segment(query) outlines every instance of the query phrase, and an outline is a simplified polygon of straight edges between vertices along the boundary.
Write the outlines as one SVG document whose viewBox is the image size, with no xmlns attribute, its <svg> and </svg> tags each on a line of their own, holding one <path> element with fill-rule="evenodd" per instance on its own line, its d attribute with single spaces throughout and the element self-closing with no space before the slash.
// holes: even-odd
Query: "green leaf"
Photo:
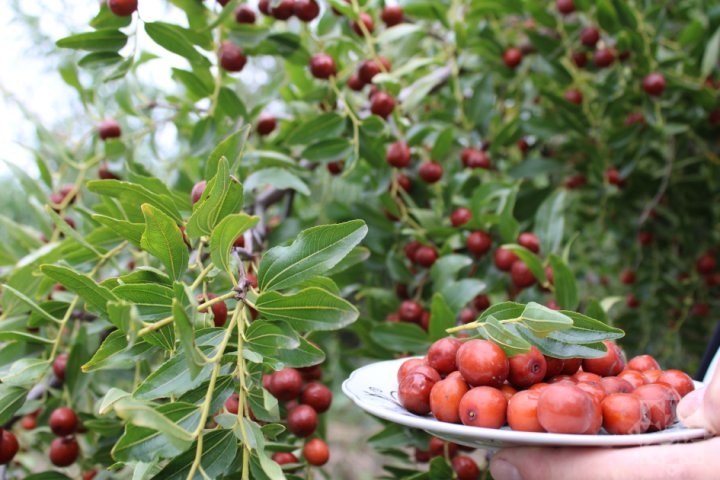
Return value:
<svg viewBox="0 0 720 480">
<path fill-rule="evenodd" d="M 66 48 L 93 51 L 118 51 L 126 45 L 128 36 L 116 29 L 102 29 L 92 32 L 86 32 L 69 36 L 56 41 L 56 45 L 61 48 Z"/>
<path fill-rule="evenodd" d="M 245 347 L 248 351 L 256 353 L 262 356 L 274 356 L 279 348 L 292 349 L 297 348 L 300 344 L 297 336 L 293 330 L 286 325 L 279 323 L 274 323 L 264 320 L 255 320 L 246 331 L 246 337 L 247 341 Z"/>
<path fill-rule="evenodd" d="M 169 442 L 167 436 L 155 429 L 128 424 L 124 433 L 113 447 L 112 454 L 114 459 L 125 462 L 136 461 L 150 462 L 158 458 L 174 458 L 181 454 L 184 449 L 178 448 Z M 186 431 L 191 431 L 196 428 L 199 416 L 199 406 L 179 401 L 156 407 L 157 412 Z"/>
<path fill-rule="evenodd" d="M 220 221 L 214 228 L 210 237 L 210 253 L 213 264 L 218 268 L 231 274 L 229 256 L 235 242 L 243 233 L 257 224 L 259 217 L 253 216 L 248 216 L 246 213 L 230 214 Z"/>
<path fill-rule="evenodd" d="M 91 217 L 99 223 L 107 227 L 122 238 L 129 241 L 136 247 L 140 247 L 142 235 L 145 230 L 145 225 L 142 223 L 134 223 L 109 217 L 104 215 L 95 214 Z"/>
<path fill-rule="evenodd" d="M 517 184 L 512 188 L 503 197 L 499 207 L 500 220 L 499 225 L 500 234 L 504 242 L 508 243 L 516 240 L 519 230 L 519 225 L 513 214 L 519 186 Z"/>
<path fill-rule="evenodd" d="M 24 304 L 30 308 L 32 312 L 49 321 L 53 323 L 58 323 L 61 321 L 56 318 L 41 307 L 38 304 L 16 289 L 6 284 L 1 284 L 2 288 L 16 297 Z"/>
<path fill-rule="evenodd" d="M 352 323 L 357 319 L 359 314 L 357 310 L 352 304 L 340 297 L 320 288 L 311 287 L 289 295 L 285 295 L 272 291 L 265 292 L 260 295 L 255 303 L 255 307 L 262 315 L 271 320 L 285 320 L 295 329 L 299 331 L 336 330 L 344 327 Z"/>
<path fill-rule="evenodd" d="M 718 63 L 720 52 L 720 27 L 718 27 L 706 45 L 702 60 L 701 69 L 701 77 L 705 78 L 710 74 Z"/>
<path fill-rule="evenodd" d="M 524 338 L 538 348 L 543 355 L 564 359 L 571 358 L 596 358 L 601 357 L 606 354 L 606 348 L 603 343 L 572 344 L 559 341 L 553 338 L 554 333 L 546 337 L 542 338 L 535 335 L 530 330 L 518 326 L 508 325 L 507 328 L 512 330 L 516 333 Z M 559 333 L 565 333 L 566 331 Z"/>
<path fill-rule="evenodd" d="M 610 0 L 596 0 L 596 5 L 598 22 L 603 29 L 611 33 L 615 33 L 619 27 L 618 22 L 613 5 L 611 4 Z"/>
<path fill-rule="evenodd" d="M 308 186 L 296 175 L 286 169 L 278 168 L 268 168 L 255 171 L 246 178 L 244 183 L 244 187 L 246 191 L 250 192 L 259 187 L 270 185 L 279 190 L 292 189 L 308 197 L 311 193 Z"/>
<path fill-rule="evenodd" d="M 177 25 L 161 22 L 147 22 L 145 25 L 145 30 L 149 37 L 159 45 L 169 51 L 185 58 L 192 64 L 196 64 L 202 66 L 209 66 L 210 64 L 207 58 L 198 52 L 188 38 L 189 31 Z"/>
<path fill-rule="evenodd" d="M 521 318 L 522 324 L 539 336 L 544 336 L 551 332 L 559 330 L 566 330 L 572 328 L 573 322 L 571 318 L 560 312 L 549 308 L 534 302 L 529 302 L 524 309 Z"/>
<path fill-rule="evenodd" d="M 365 247 L 354 247 L 347 256 L 346 256 L 332 268 L 325 273 L 326 275 L 331 276 L 338 274 L 352 267 L 357 264 L 362 263 L 370 257 L 370 251 Z"/>
<path fill-rule="evenodd" d="M 457 313 L 469 302 L 478 295 L 484 292 L 487 286 L 485 282 L 472 278 L 468 278 L 457 281 L 449 282 L 441 286 L 440 292 L 453 312 Z"/>
<path fill-rule="evenodd" d="M 419 353 L 426 353 L 430 343 L 427 335 L 423 329 L 416 324 L 399 322 L 400 323 L 382 323 L 373 328 L 370 334 L 371 339 L 388 350 L 399 352 Z"/>
<path fill-rule="evenodd" d="M 341 138 L 333 138 L 320 141 L 309 146 L 302 151 L 301 157 L 313 162 L 329 162 L 339 160 L 345 160 L 352 152 L 352 145 L 347 139 Z"/>
<path fill-rule="evenodd" d="M 204 174 L 204 178 L 211 178 L 216 176 L 221 157 L 225 157 L 229 163 L 229 172 L 232 173 L 236 171 L 240 161 L 242 153 L 250 131 L 250 125 L 246 125 L 230 135 L 217 145 L 208 158 L 205 167 Z"/>
<path fill-rule="evenodd" d="M 210 478 L 220 478 L 230 466 L 236 455 L 238 446 L 232 431 L 223 429 L 209 432 L 203 435 L 203 453 L 200 464 L 206 475 Z M 174 459 L 151 479 L 155 480 L 186 480 L 195 458 L 197 441 L 189 449 Z"/>
<path fill-rule="evenodd" d="M 431 313 L 429 327 L 429 332 L 430 340 L 434 341 L 447 336 L 447 329 L 455 326 L 456 318 L 453 312 L 447 304 L 441 293 L 435 293 L 432 298 L 431 309 Z"/>
<path fill-rule="evenodd" d="M 139 221 L 143 216 L 140 208 L 142 204 L 148 203 L 161 210 L 178 223 L 182 223 L 183 219 L 177 208 L 175 200 L 167 195 L 158 194 L 149 190 L 143 186 L 133 183 L 116 180 L 95 180 L 87 183 L 87 188 L 92 192 L 102 195 L 118 198 L 126 208 L 130 206 L 134 207 L 132 212 L 136 216 Z"/>
<path fill-rule="evenodd" d="M 563 260 L 555 254 L 551 254 L 549 258 L 553 273 L 553 281 L 555 292 L 555 297 L 562 309 L 574 310 L 579 302 L 576 281 L 574 274 Z"/>
<path fill-rule="evenodd" d="M 153 283 L 123 283 L 113 289 L 113 293 L 124 300 L 128 300 L 141 316 L 144 321 L 148 321 L 159 320 L 170 315 L 171 307 L 174 296 L 173 290 L 165 285 Z M 117 325 L 122 330 L 128 330 L 129 324 L 123 323 L 124 329 Z M 131 305 L 126 302 L 122 302 L 126 305 Z M 107 309 L 110 310 L 110 304 Z"/>
<path fill-rule="evenodd" d="M 529 352 L 532 346 L 524 339 L 510 330 L 503 324 L 498 321 L 494 316 L 490 315 L 484 318 L 484 323 L 477 329 L 481 334 L 489 340 L 501 347 L 508 356 L 512 356 Z"/>
<path fill-rule="evenodd" d="M 288 133 L 285 142 L 288 145 L 309 145 L 322 140 L 339 137 L 345 129 L 345 119 L 337 113 L 332 112 L 328 112 L 319 115 L 298 125 Z"/>
<path fill-rule="evenodd" d="M 551 336 L 559 338 L 568 338 L 567 335 L 584 333 L 585 337 L 583 341 L 585 343 L 599 342 L 603 340 L 612 340 L 622 338 L 625 334 L 623 330 L 610 326 L 603 322 L 579 313 L 565 310 L 561 310 L 562 313 L 572 319 L 574 327 L 570 330 L 559 332 L 554 332 Z M 572 341 L 574 344 L 576 341 Z"/>
<path fill-rule="evenodd" d="M 134 366 L 139 359 L 144 357 L 154 347 L 150 344 L 144 341 L 140 340 L 130 347 L 124 333 L 118 330 L 111 333 L 103 342 L 93 356 L 86 364 L 81 367 L 82 371 L 87 373 L 93 371 L 107 369 L 124 369 Z"/>
<path fill-rule="evenodd" d="M 562 242 L 564 229 L 564 221 L 565 217 L 564 213 L 566 196 L 566 190 L 558 190 L 546 198 L 536 212 L 534 230 L 537 234 L 539 238 L 542 252 L 551 253 L 558 253 Z"/>
<path fill-rule="evenodd" d="M 227 160 L 223 157 L 219 162 L 216 175 L 209 181 L 201 198 L 194 206 L 193 212 L 187 224 L 187 234 L 193 238 L 211 234 L 216 224 L 226 216 L 240 211 L 243 203 L 243 186 L 230 176 Z"/>
<path fill-rule="evenodd" d="M 141 239 L 141 247 L 160 261 L 165 267 L 172 280 L 178 280 L 188 268 L 189 255 L 187 246 L 184 241 L 182 233 L 175 221 L 160 210 L 149 204 L 143 204 L 141 208 L 145 217 L 146 227 Z"/>
<path fill-rule="evenodd" d="M 28 393 L 27 389 L 20 387 L 6 385 L 0 385 L 0 425 L 7 423 L 15 413 L 25 402 Z"/>
<path fill-rule="evenodd" d="M 282 348 L 278 350 L 276 354 L 279 361 L 288 367 L 298 368 L 307 367 L 320 364 L 325 360 L 325 353 L 320 349 L 302 337 L 298 337 L 300 344 L 297 348 Z"/>
<path fill-rule="evenodd" d="M 367 234 L 367 227 L 363 221 L 358 220 L 332 225 L 317 226 L 303 231 L 291 245 L 274 247 L 266 253 L 260 263 L 258 271 L 258 283 L 261 291 L 286 289 L 299 284 L 308 279 L 322 274 L 332 268 L 344 258 Z"/>
<path fill-rule="evenodd" d="M 78 232 L 73 228 L 49 206 L 46 206 L 46 212 L 59 230 L 67 237 L 71 238 L 78 243 L 78 244 L 92 252 L 97 258 L 104 254 L 97 250 L 94 246 L 87 242 L 85 237 Z"/>
<path fill-rule="evenodd" d="M 440 257 L 432 266 L 430 272 L 432 281 L 434 285 L 442 286 L 456 279 L 459 272 L 463 269 L 472 265 L 472 261 L 468 256 L 451 254 Z"/>
<path fill-rule="evenodd" d="M 107 302 L 119 300 L 111 291 L 104 287 L 99 285 L 92 279 L 69 268 L 56 265 L 41 265 L 40 269 L 46 276 L 59 283 L 85 300 L 96 312 L 107 313 Z"/>
</svg>

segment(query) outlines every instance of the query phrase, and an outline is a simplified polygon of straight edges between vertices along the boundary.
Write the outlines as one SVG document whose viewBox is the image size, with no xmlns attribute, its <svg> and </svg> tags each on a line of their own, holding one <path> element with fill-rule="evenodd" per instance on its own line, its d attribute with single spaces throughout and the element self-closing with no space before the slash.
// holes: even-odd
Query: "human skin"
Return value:
<svg viewBox="0 0 720 480">
<path fill-rule="evenodd" d="M 491 459 L 490 470 L 495 480 L 575 480 L 579 478 L 586 480 L 613 480 L 617 479 L 652 480 L 671 478 L 687 480 L 715 478 L 720 470 L 720 437 L 716 437 L 692 443 L 615 449 L 605 448 L 557 448 L 521 447 L 502 449 Z M 683 424 L 690 428 L 704 428 L 714 435 L 720 434 L 720 369 L 717 369 L 708 385 L 689 394 L 679 403 L 677 413 Z"/>
</svg>

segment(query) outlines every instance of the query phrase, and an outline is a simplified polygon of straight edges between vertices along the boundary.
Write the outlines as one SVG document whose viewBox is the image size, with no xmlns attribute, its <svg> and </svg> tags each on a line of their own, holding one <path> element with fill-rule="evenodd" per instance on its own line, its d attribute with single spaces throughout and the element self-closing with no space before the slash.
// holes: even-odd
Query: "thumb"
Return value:
<svg viewBox="0 0 720 480">
<path fill-rule="evenodd" d="M 720 367 L 714 373 L 712 378 L 709 383 L 705 387 L 695 390 L 684 397 L 678 406 L 677 412 L 680 419 L 685 426 L 689 428 L 704 428 L 714 435 L 720 434 Z"/>
</svg>

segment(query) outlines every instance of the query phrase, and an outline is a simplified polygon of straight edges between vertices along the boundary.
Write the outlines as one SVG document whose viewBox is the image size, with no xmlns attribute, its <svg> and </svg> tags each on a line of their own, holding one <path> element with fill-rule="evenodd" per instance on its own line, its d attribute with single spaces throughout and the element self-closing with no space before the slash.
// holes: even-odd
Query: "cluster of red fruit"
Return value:
<svg viewBox="0 0 720 480">
<path fill-rule="evenodd" d="M 598 434 L 603 427 L 609 434 L 635 434 L 662 430 L 673 424 L 676 418 L 676 406 L 681 398 L 694 389 L 694 383 L 687 374 L 678 370 L 661 370 L 656 360 L 648 355 L 635 356 L 627 365 L 619 346 L 606 340 L 607 354 L 601 358 L 563 360 L 542 355 L 534 346 L 530 352 L 508 357 L 500 347 L 490 341 L 477 339 L 464 342 L 456 338 L 448 337 L 434 342 L 425 357 L 406 360 L 397 372 L 400 402 L 408 411 L 420 415 L 432 413 L 438 421 L 488 428 L 499 428 L 506 424 L 518 431 L 578 434 Z"/>
<path fill-rule="evenodd" d="M 332 393 L 329 388 L 319 381 L 322 376 L 322 370 L 319 364 L 311 367 L 299 368 L 285 368 L 271 374 L 263 376 L 263 387 L 280 401 L 284 402 L 287 412 L 286 421 L 288 430 L 298 438 L 308 438 L 315 433 L 318 423 L 318 415 L 327 412 L 332 402 Z M 302 450 L 302 454 L 305 460 L 309 465 L 320 466 L 325 464 L 329 459 L 329 449 L 326 443 L 320 438 L 312 438 L 305 443 Z M 282 465 L 299 463 L 298 457 L 291 452 L 277 452 L 272 455 L 273 460 Z M 225 407 L 229 413 L 238 414 L 238 394 L 233 394 L 225 403 Z"/>
<path fill-rule="evenodd" d="M 420 463 L 427 463 L 433 458 L 443 456 L 451 461 L 452 467 L 458 480 L 477 480 L 481 473 L 477 464 L 471 457 L 458 453 L 461 451 L 472 451 L 476 449 L 450 442 L 444 441 L 436 437 L 431 437 L 428 450 L 415 449 L 415 460 Z"/>
</svg>

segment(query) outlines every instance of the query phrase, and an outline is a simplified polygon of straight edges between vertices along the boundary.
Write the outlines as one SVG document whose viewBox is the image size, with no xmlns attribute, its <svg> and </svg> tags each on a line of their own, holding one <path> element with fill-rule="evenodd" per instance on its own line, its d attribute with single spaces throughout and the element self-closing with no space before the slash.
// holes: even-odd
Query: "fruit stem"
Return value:
<svg viewBox="0 0 720 480">
<path fill-rule="evenodd" d="M 201 407 L 201 413 L 198 425 L 196 429 L 193 433 L 193 437 L 197 438 L 197 445 L 195 458 L 188 474 L 187 479 L 192 480 L 199 467 L 202 456 L 203 446 L 203 438 L 202 434 L 207 420 L 217 378 L 219 374 L 223 356 L 226 348 L 232 336 L 232 333 L 240 315 L 241 309 L 236 308 L 234 312 L 229 325 L 215 355 L 211 359 L 215 364 L 212 371 L 205 399 Z"/>
<path fill-rule="evenodd" d="M 476 329 L 485 324 L 485 322 L 480 322 L 474 321 L 476 322 L 472 322 L 462 325 L 446 329 L 446 332 L 451 334 L 452 333 L 460 332 L 460 331 Z"/>
</svg>

